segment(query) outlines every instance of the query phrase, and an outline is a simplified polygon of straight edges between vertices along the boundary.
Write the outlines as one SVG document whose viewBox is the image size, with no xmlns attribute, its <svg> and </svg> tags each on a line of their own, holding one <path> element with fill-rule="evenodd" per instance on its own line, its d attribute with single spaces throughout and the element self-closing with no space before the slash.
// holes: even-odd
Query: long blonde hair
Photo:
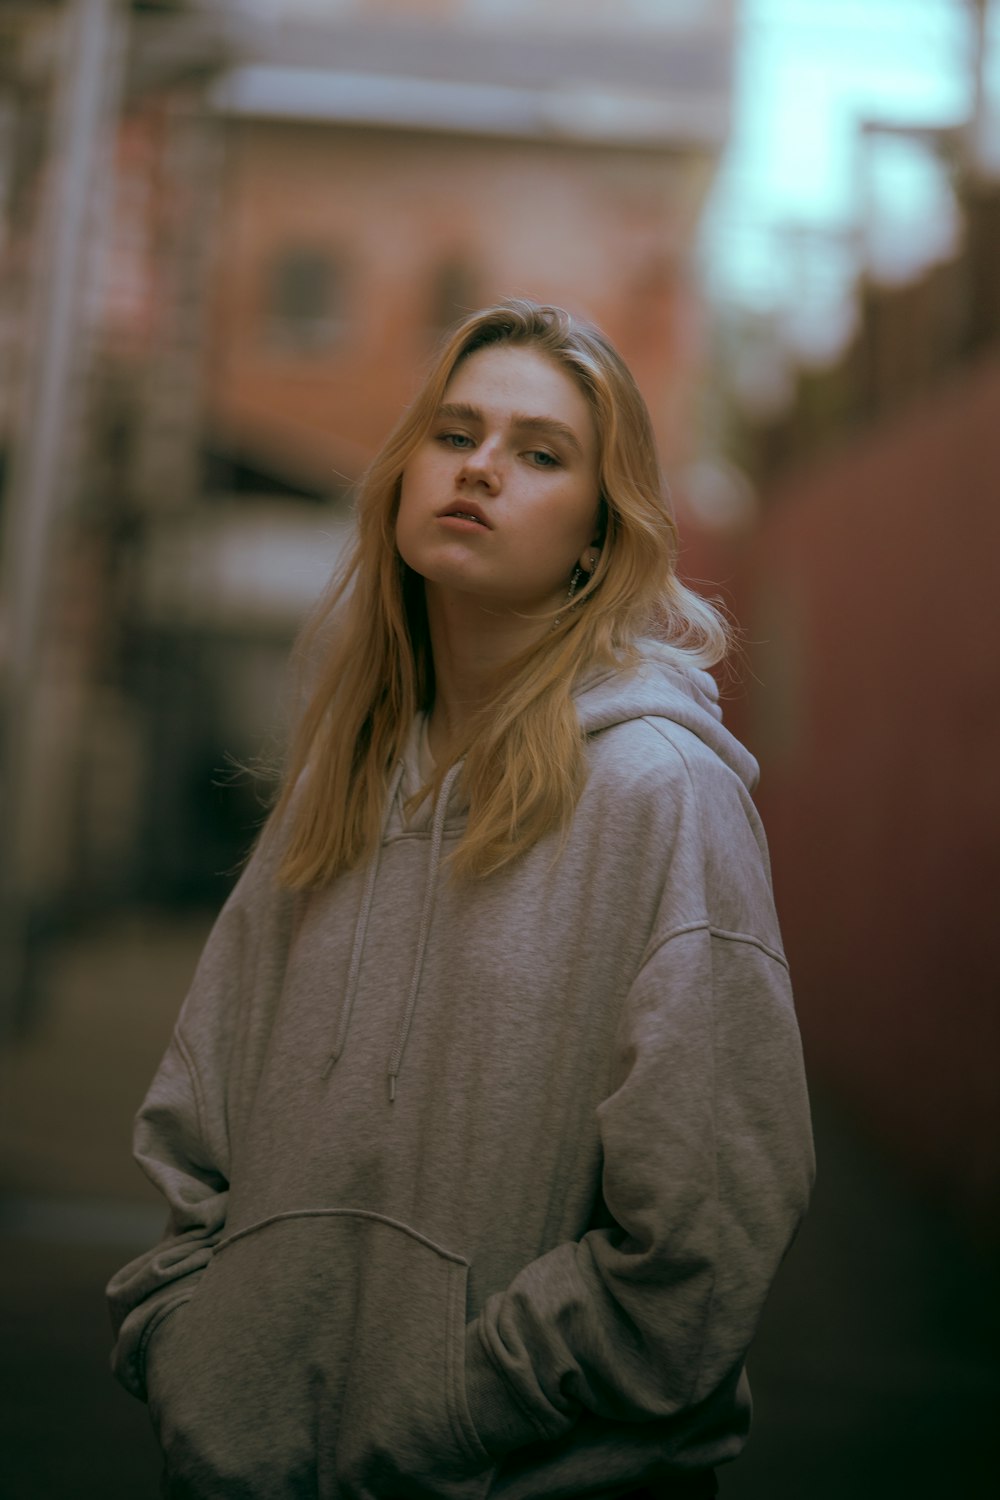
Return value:
<svg viewBox="0 0 1000 1500">
<path fill-rule="evenodd" d="M 559 308 L 513 298 L 468 317 L 443 343 L 422 388 L 368 469 L 358 488 L 356 538 L 299 640 L 300 661 L 318 660 L 315 681 L 292 742 L 283 787 L 272 817 L 288 821 L 280 878 L 295 890 L 321 885 L 374 850 L 380 838 L 387 787 L 417 712 L 433 705 L 434 673 L 422 579 L 402 561 L 394 541 L 402 472 L 436 418 L 450 379 L 462 361 L 483 347 L 500 344 L 529 347 L 548 356 L 574 379 L 591 406 L 599 444 L 601 554 L 593 573 L 543 638 L 503 667 L 486 707 L 473 718 L 453 760 L 465 759 L 460 782 L 468 804 L 467 828 L 451 862 L 458 876 L 481 877 L 513 861 L 546 834 L 566 826 L 582 788 L 585 772 L 583 738 L 571 694 L 586 669 L 635 662 L 635 637 L 653 632 L 669 645 L 680 662 L 711 667 L 727 653 L 728 627 L 716 608 L 682 585 L 676 574 L 677 529 L 665 496 L 649 414 L 631 373 L 602 333 Z"/>
</svg>

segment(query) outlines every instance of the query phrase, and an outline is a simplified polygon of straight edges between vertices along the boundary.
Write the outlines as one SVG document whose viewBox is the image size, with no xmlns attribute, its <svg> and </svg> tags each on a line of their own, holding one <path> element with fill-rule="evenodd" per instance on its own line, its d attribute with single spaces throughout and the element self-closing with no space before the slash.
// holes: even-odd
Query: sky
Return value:
<svg viewBox="0 0 1000 1500">
<path fill-rule="evenodd" d="M 741 0 L 733 131 L 705 220 L 702 257 L 709 292 L 718 304 L 783 317 L 805 356 L 828 357 L 849 333 L 853 304 L 852 289 L 861 264 L 886 281 L 905 280 L 954 249 L 960 229 L 948 175 L 932 148 L 905 136 L 880 134 L 864 142 L 861 121 L 936 128 L 960 125 L 971 116 L 974 37 L 969 0 Z M 993 0 L 988 51 L 993 118 L 991 149 L 993 169 L 1000 170 L 1000 0 Z"/>
</svg>

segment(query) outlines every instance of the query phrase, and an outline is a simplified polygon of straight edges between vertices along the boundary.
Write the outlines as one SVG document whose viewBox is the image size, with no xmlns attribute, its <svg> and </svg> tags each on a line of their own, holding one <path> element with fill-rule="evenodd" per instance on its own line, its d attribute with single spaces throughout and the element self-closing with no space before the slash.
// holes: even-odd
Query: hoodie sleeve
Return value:
<svg viewBox="0 0 1000 1500">
<path fill-rule="evenodd" d="M 770 1283 L 805 1210 L 813 1173 L 812 1141 L 798 1030 L 776 926 L 738 927 L 733 920 L 748 882 L 773 914 L 766 861 L 754 815 L 731 796 L 713 797 L 690 809 L 675 858 L 686 867 L 686 885 L 697 887 L 696 862 L 722 885 L 715 899 L 695 890 L 701 910 L 658 931 L 629 990 L 616 1035 L 611 1089 L 597 1111 L 603 1158 L 602 1192 L 611 1225 L 591 1229 L 578 1242 L 562 1243 L 524 1268 L 506 1288 L 488 1298 L 466 1335 L 466 1378 L 471 1414 L 485 1448 L 498 1456 L 529 1443 L 562 1437 L 586 1412 L 623 1424 L 673 1418 L 736 1384 Z M 701 815 L 709 806 L 708 818 L 739 856 L 720 860 L 720 842 Z"/>
<path fill-rule="evenodd" d="M 116 1342 L 112 1354 L 112 1371 L 133 1395 L 146 1399 L 146 1351 L 154 1331 L 168 1315 L 189 1300 L 225 1229 L 230 1166 L 230 1131 L 225 1083 L 254 1029 L 254 1015 L 267 1007 L 267 997 L 280 983 L 284 898 L 272 888 L 270 862 L 259 847 L 219 916 L 201 958 L 168 1048 L 136 1118 L 133 1142 L 134 1158 L 167 1201 L 168 1219 L 163 1237 L 155 1247 L 128 1264 L 112 1278 L 106 1290 Z"/>
</svg>

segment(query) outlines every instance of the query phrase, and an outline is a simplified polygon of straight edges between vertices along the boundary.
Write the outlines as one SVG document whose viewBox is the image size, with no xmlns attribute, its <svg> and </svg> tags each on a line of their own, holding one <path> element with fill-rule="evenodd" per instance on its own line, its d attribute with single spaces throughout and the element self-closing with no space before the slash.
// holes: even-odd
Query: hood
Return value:
<svg viewBox="0 0 1000 1500">
<path fill-rule="evenodd" d="M 590 737 L 625 721 L 644 718 L 664 718 L 694 733 L 752 792 L 758 780 L 758 762 L 723 725 L 717 684 L 709 672 L 679 664 L 671 647 L 654 640 L 639 641 L 640 663 L 632 672 L 615 667 L 602 669 L 585 676 L 575 696 L 582 727 Z"/>
</svg>

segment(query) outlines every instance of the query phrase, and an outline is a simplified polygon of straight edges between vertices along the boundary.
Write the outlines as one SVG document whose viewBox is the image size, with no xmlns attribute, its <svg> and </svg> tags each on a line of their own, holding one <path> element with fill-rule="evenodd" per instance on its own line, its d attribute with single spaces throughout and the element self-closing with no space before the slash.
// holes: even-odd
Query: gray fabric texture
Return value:
<svg viewBox="0 0 1000 1500">
<path fill-rule="evenodd" d="M 799 1039 L 772 896 L 765 842 L 751 796 L 757 765 L 723 727 L 712 678 L 678 668 L 651 642 L 640 670 L 595 674 L 576 699 L 588 740 L 588 779 L 568 833 L 543 840 L 511 868 L 478 882 L 456 882 L 446 866 L 465 819 L 456 774 L 410 818 L 403 805 L 420 784 L 416 738 L 393 780 L 378 857 L 307 897 L 277 888 L 277 839 L 262 842 L 218 919 L 136 1126 L 135 1156 L 170 1206 L 163 1241 L 115 1275 L 109 1287 L 118 1378 L 149 1405 L 166 1456 L 170 1496 L 343 1499 L 604 1496 L 700 1471 L 738 1454 L 751 1414 L 743 1362 L 765 1294 L 804 1209 L 812 1176 L 811 1137 Z"/>
</svg>

